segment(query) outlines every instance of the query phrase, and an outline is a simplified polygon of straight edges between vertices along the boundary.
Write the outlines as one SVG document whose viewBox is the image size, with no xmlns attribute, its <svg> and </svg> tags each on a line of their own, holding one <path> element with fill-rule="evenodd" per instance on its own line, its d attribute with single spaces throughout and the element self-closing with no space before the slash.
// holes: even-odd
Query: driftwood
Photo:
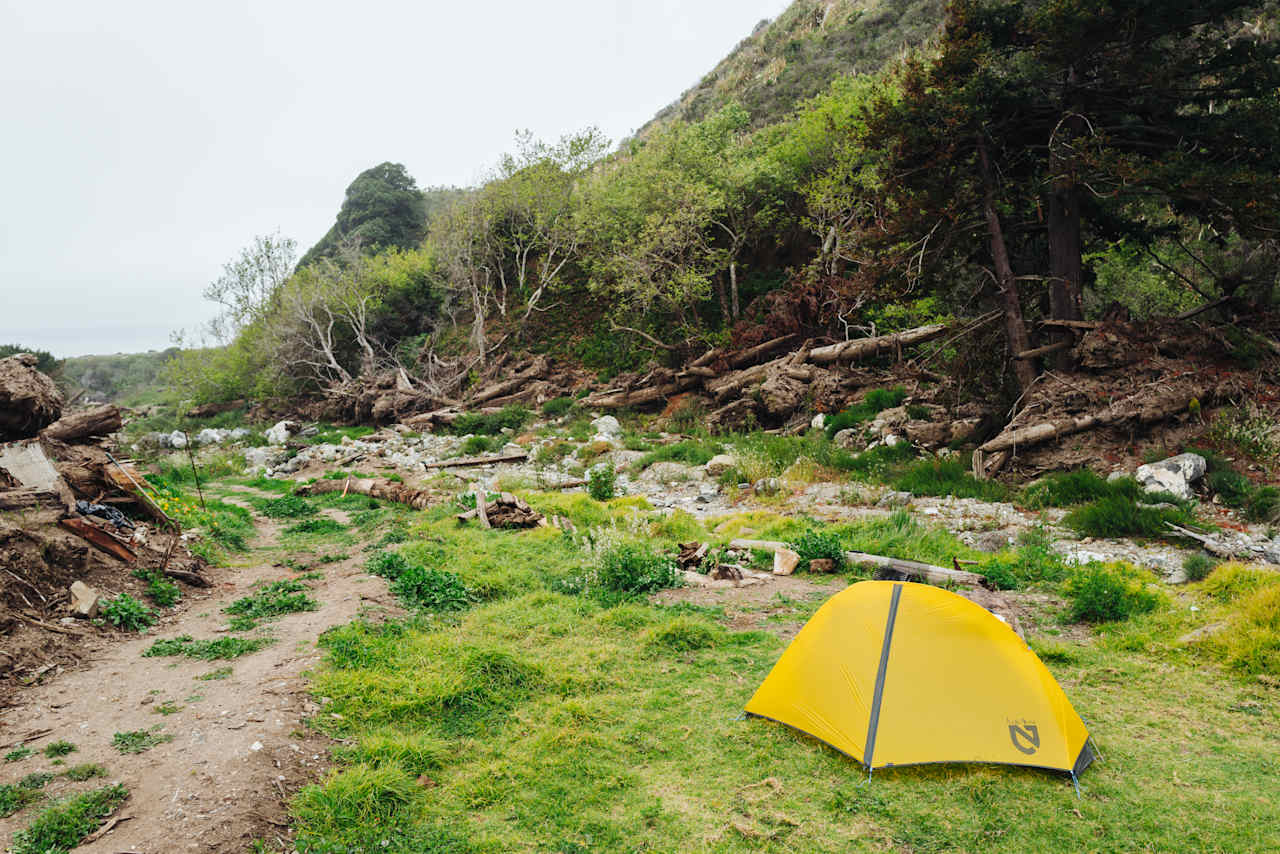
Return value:
<svg viewBox="0 0 1280 854">
<path fill-rule="evenodd" d="M 433 495 L 430 491 L 415 489 L 403 483 L 382 479 L 365 479 L 347 478 L 345 479 L 325 479 L 303 486 L 296 490 L 298 494 L 308 496 L 336 492 L 345 494 L 349 492 L 403 504 L 422 511 L 433 504 Z"/>
<path fill-rule="evenodd" d="M 501 493 L 494 501 L 488 501 L 482 488 L 477 486 L 474 493 L 477 500 L 475 508 L 456 515 L 456 519 L 461 523 L 478 518 L 485 528 L 530 528 L 548 524 L 542 514 L 534 510 L 525 501 L 510 493 Z M 569 531 L 573 528 L 567 519 L 563 521 L 569 524 Z"/>
<path fill-rule="evenodd" d="M 926 564 L 918 562 L 857 552 L 845 552 L 845 559 L 852 564 L 862 566 L 873 566 L 877 568 L 876 578 L 890 578 L 901 576 L 907 578 L 923 579 L 934 584 L 954 584 L 977 587 L 989 587 L 988 582 L 985 576 L 976 573 Z"/>
<path fill-rule="evenodd" d="M 63 442 L 74 442 L 91 437 L 106 435 L 120 429 L 123 423 L 121 413 L 117 406 L 108 404 L 77 413 L 64 416 L 42 430 L 41 437 Z"/>
<path fill-rule="evenodd" d="M 0 491 L 0 510 L 18 510 L 39 508 L 52 509 L 63 507 L 63 503 L 59 496 L 56 492 L 20 488 Z"/>
<path fill-rule="evenodd" d="M 486 493 L 484 489 L 480 484 L 475 484 L 473 491 L 475 498 L 475 516 L 480 522 L 482 527 L 486 529 L 492 528 L 492 524 L 489 519 L 487 506 L 488 502 Z"/>
<path fill-rule="evenodd" d="M 1200 543 L 1203 548 L 1211 554 L 1227 559 L 1240 558 L 1247 558 L 1252 559 L 1253 555 L 1249 551 L 1235 548 L 1214 538 L 1197 533 L 1172 523 L 1166 522 L 1167 527 L 1179 534 Z"/>
<path fill-rule="evenodd" d="M 489 386 L 471 395 L 471 402 L 475 404 L 484 403 L 493 399 L 509 395 L 519 390 L 534 379 L 545 379 L 550 369 L 550 363 L 546 356 L 538 356 L 528 368 L 513 375 L 509 379 Z"/>
<path fill-rule="evenodd" d="M 0 441 L 32 437 L 40 430 L 60 417 L 63 404 L 62 395 L 52 380 L 36 368 L 37 360 L 33 354 L 23 353 L 0 360 Z"/>
<path fill-rule="evenodd" d="M 796 342 L 799 336 L 792 333 L 771 340 L 739 352 L 729 358 L 729 365 L 734 368 L 741 367 L 750 363 L 763 356 L 777 352 Z"/>
<path fill-rule="evenodd" d="M 102 551 L 130 564 L 136 560 L 136 552 L 130 547 L 109 533 L 83 520 L 76 518 L 66 518 L 59 521 L 59 526 L 75 534 Z"/>
<path fill-rule="evenodd" d="M 821 365 L 828 364 L 839 361 L 853 361 L 875 356 L 884 352 L 897 352 L 903 347 L 926 342 L 942 336 L 946 333 L 949 327 L 943 324 L 935 324 L 916 328 L 893 334 L 853 340 L 814 349 L 809 353 L 808 361 Z"/>
<path fill-rule="evenodd" d="M 195 587 L 206 588 L 210 586 L 210 582 L 202 576 L 197 573 L 185 570 L 170 568 L 166 566 L 160 571 L 166 576 L 186 583 L 191 586 Z"/>
<path fill-rule="evenodd" d="M 427 470 L 446 468 L 465 467 L 499 463 L 525 461 L 528 457 L 528 452 L 512 452 L 491 456 L 460 457 L 447 460 L 423 464 Z"/>
</svg>

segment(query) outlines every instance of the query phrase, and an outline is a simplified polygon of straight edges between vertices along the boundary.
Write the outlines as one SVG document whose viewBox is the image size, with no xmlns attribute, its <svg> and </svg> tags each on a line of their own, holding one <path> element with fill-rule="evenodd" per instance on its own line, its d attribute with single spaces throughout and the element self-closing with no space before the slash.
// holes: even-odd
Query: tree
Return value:
<svg viewBox="0 0 1280 854">
<path fill-rule="evenodd" d="M 224 265 L 222 275 L 204 289 L 203 298 L 221 305 L 222 311 L 208 324 L 208 330 L 214 340 L 223 344 L 230 343 L 244 328 L 263 317 L 271 299 L 292 273 L 296 256 L 296 241 L 282 237 L 277 234 L 256 237 L 251 245 L 242 250 L 238 258 Z"/>
<path fill-rule="evenodd" d="M 414 179 L 401 164 L 385 162 L 361 173 L 348 187 L 334 226 L 302 259 L 301 266 L 307 266 L 324 257 L 337 258 L 343 241 L 356 241 L 368 252 L 391 248 L 411 249 L 420 246 L 426 232 L 426 202 Z"/>
</svg>

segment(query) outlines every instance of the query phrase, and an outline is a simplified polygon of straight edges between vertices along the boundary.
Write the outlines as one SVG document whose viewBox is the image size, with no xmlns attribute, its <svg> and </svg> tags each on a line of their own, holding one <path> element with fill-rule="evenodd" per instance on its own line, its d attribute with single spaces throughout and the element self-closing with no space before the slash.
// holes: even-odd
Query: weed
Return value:
<svg viewBox="0 0 1280 854">
<path fill-rule="evenodd" d="M 424 610 L 441 612 L 462 610 L 470 605 L 471 597 L 459 576 L 451 572 L 410 565 L 402 570 L 390 584 L 390 590 L 407 604 Z"/>
<path fill-rule="evenodd" d="M 463 455 L 472 456 L 486 454 L 499 449 L 506 443 L 501 436 L 490 437 L 485 435 L 471 435 L 466 438 L 462 444 L 460 450 Z"/>
<path fill-rule="evenodd" d="M 841 431 L 871 420 L 879 413 L 887 409 L 901 405 L 906 396 L 906 390 L 899 386 L 889 388 L 880 388 L 869 391 L 861 402 L 826 419 L 824 428 L 829 439 Z"/>
<path fill-rule="evenodd" d="M 715 456 L 725 451 L 722 444 L 691 439 L 662 446 L 644 455 L 635 465 L 641 470 L 657 462 L 678 462 L 693 466 L 704 465 Z"/>
<path fill-rule="evenodd" d="M 72 767 L 65 771 L 64 775 L 71 780 L 79 782 L 98 777 L 106 777 L 108 773 L 107 769 L 102 765 L 95 763 L 84 763 Z"/>
<path fill-rule="evenodd" d="M 154 570 L 138 569 L 133 571 L 133 576 L 147 583 L 146 592 L 148 596 L 158 607 L 169 607 L 177 603 L 181 598 L 181 591 L 179 587 Z"/>
<path fill-rule="evenodd" d="M 1237 601 L 1225 628 L 1208 636 L 1204 644 L 1231 669 L 1245 676 L 1274 675 L 1280 672 L 1280 585 L 1272 584 L 1260 588 Z"/>
<path fill-rule="evenodd" d="M 1025 588 L 1030 585 L 1057 582 L 1066 577 L 1070 569 L 1051 547 L 1051 538 L 1046 528 L 1038 527 L 1024 532 L 1020 537 L 1017 548 L 1011 552 L 1003 552 L 991 558 L 981 565 L 979 570 L 995 588 L 1004 590 Z"/>
<path fill-rule="evenodd" d="M 20 746 L 6 753 L 4 757 L 5 762 L 10 763 L 20 761 L 34 754 L 36 752 L 27 746 Z"/>
<path fill-rule="evenodd" d="M 574 399 L 567 396 L 562 396 L 545 401 L 541 408 L 542 414 L 549 418 L 557 418 L 566 415 L 574 406 Z"/>
<path fill-rule="evenodd" d="M 29 804 L 41 798 L 41 793 L 12 784 L 0 785 L 0 818 L 5 818 L 19 811 Z"/>
<path fill-rule="evenodd" d="M 1159 595 L 1147 589 L 1140 572 L 1130 565 L 1117 563 L 1081 569 L 1068 583 L 1065 590 L 1070 603 L 1070 617 L 1073 621 L 1099 623 L 1119 621 L 1154 610 L 1160 602 Z"/>
<path fill-rule="evenodd" d="M 1270 486 L 1265 486 L 1256 490 L 1249 499 L 1245 509 L 1247 518 L 1252 521 L 1259 522 L 1276 522 L 1280 516 L 1280 489 Z"/>
<path fill-rule="evenodd" d="M 50 781 L 54 778 L 53 774 L 46 772 L 33 772 L 23 777 L 17 784 L 19 788 L 29 790 L 38 790 L 42 788 Z"/>
<path fill-rule="evenodd" d="M 693 397 L 688 397 L 679 404 L 670 414 L 668 418 L 668 428 L 674 432 L 685 434 L 690 434 L 704 429 L 707 410 L 705 404 Z"/>
<path fill-rule="evenodd" d="M 1215 444 L 1235 447 L 1241 453 L 1260 462 L 1269 463 L 1280 457 L 1280 426 L 1267 414 L 1254 406 L 1224 411 L 1219 414 L 1210 428 L 1208 436 Z"/>
<path fill-rule="evenodd" d="M 48 758 L 57 758 L 64 757 L 77 750 L 77 747 L 73 744 L 64 740 L 57 740 L 46 745 L 43 749 L 43 755 Z"/>
<path fill-rule="evenodd" d="M 1188 580 L 1193 582 L 1202 581 L 1213 571 L 1216 565 L 1214 561 L 1202 553 L 1192 553 L 1183 560 L 1183 570 Z"/>
<path fill-rule="evenodd" d="M 28 828 L 14 835 L 11 854 L 65 854 L 79 845 L 81 841 L 99 826 L 102 819 L 111 814 L 128 796 L 129 792 L 123 785 L 115 784 L 66 798 L 52 805 L 40 813 Z"/>
<path fill-rule="evenodd" d="M 453 426 L 454 432 L 458 435 L 476 434 L 495 435 L 506 429 L 514 431 L 523 427 L 533 413 L 519 404 L 511 404 L 492 414 L 472 413 L 464 413 L 458 417 Z"/>
<path fill-rule="evenodd" d="M 551 586 L 557 591 L 572 594 L 589 594 L 606 603 L 614 603 L 646 593 L 679 585 L 681 577 L 673 559 L 660 553 L 652 544 L 632 541 L 623 541 L 606 546 L 600 551 L 596 568 L 585 575 L 555 580 Z"/>
<path fill-rule="evenodd" d="M 245 638 L 228 636 L 212 640 L 196 640 L 187 634 L 175 638 L 156 641 L 152 646 L 141 654 L 145 657 L 153 657 L 184 656 L 201 660 L 233 659 L 257 651 L 272 643 L 273 639 L 266 637 Z"/>
<path fill-rule="evenodd" d="M 714 646 L 723 631 L 703 621 L 683 616 L 678 616 L 647 631 L 643 640 L 644 645 L 650 649 L 675 652 L 688 652 Z"/>
<path fill-rule="evenodd" d="M 791 540 L 792 547 L 800 556 L 802 565 L 816 559 L 828 559 L 833 561 L 837 569 L 843 568 L 845 564 L 844 550 L 838 536 L 832 531 L 811 527 L 802 532 Z"/>
<path fill-rule="evenodd" d="M 278 498 L 268 499 L 258 499 L 254 502 L 260 513 L 270 518 L 303 518 L 316 515 L 318 511 L 317 507 L 300 496 L 289 495 Z"/>
<path fill-rule="evenodd" d="M 327 534 L 339 533 L 345 530 L 345 526 L 333 519 L 325 517 L 308 519 L 288 527 L 284 531 L 284 535 Z"/>
<path fill-rule="evenodd" d="M 233 668 L 229 666 L 224 666 L 194 677 L 198 681 L 209 681 L 222 680 L 230 677 L 233 673 Z"/>
<path fill-rule="evenodd" d="M 923 496 L 953 496 L 963 498 L 972 498 L 989 501 L 1002 501 L 1008 498 L 1008 489 L 997 481 L 977 480 L 959 460 L 944 459 L 940 460 L 921 460 L 911 465 L 893 480 L 892 484 L 895 489 Z"/>
<path fill-rule="evenodd" d="M 1245 506 L 1254 492 L 1251 482 L 1243 475 L 1229 468 L 1210 471 L 1206 476 L 1206 484 L 1224 505 L 1238 509 Z"/>
<path fill-rule="evenodd" d="M 604 464 L 593 467 L 588 474 L 587 492 L 594 499 L 598 501 L 608 501 L 614 497 L 616 484 L 616 472 L 612 464 Z"/>
<path fill-rule="evenodd" d="M 241 618 L 239 625 L 233 625 L 233 631 L 244 631 L 255 627 L 258 619 L 275 617 L 290 613 L 314 611 L 319 608 L 319 603 L 308 595 L 306 586 L 295 579 L 268 583 L 258 588 L 252 595 L 238 599 L 225 608 L 224 612 Z"/>
<path fill-rule="evenodd" d="M 174 741 L 174 735 L 159 733 L 160 725 L 147 730 L 117 732 L 113 735 L 112 745 L 120 754 L 138 754 L 146 751 L 160 744 Z"/>
<path fill-rule="evenodd" d="M 1080 535 L 1101 538 L 1144 537 L 1170 537 L 1171 531 L 1166 522 L 1185 527 L 1196 526 L 1195 518 L 1183 508 L 1168 508 L 1149 506 L 1141 506 L 1132 498 L 1114 495 L 1081 506 L 1071 511 L 1064 519 L 1064 523 Z"/>
<path fill-rule="evenodd" d="M 152 712 L 160 715 L 167 716 L 180 712 L 184 707 L 173 701 L 165 701 L 152 706 Z"/>
<path fill-rule="evenodd" d="M 1137 493 L 1130 489 L 1128 484 L 1117 486 L 1117 482 L 1109 482 L 1091 470 L 1078 469 L 1072 471 L 1052 473 L 1026 486 L 1019 496 L 1019 503 L 1031 509 L 1040 509 L 1050 507 L 1065 507 L 1082 504 L 1122 492 L 1135 498 Z M 1124 479 L 1135 488 L 1137 483 L 1129 479 Z"/>
<path fill-rule="evenodd" d="M 107 601 L 101 611 L 103 618 L 119 629 L 126 631 L 140 631 L 154 624 L 157 618 L 153 611 L 145 605 L 127 594 L 122 593 Z"/>
<path fill-rule="evenodd" d="M 540 466 L 547 466 L 555 463 L 572 453 L 574 449 L 573 443 L 561 440 L 556 440 L 540 446 L 534 455 L 533 461 Z"/>
</svg>

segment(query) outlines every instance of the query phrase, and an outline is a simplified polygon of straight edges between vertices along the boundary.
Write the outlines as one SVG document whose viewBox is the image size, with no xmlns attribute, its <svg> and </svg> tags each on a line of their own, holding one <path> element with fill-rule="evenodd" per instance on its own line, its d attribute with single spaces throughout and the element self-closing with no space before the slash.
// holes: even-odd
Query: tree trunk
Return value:
<svg viewBox="0 0 1280 854">
<path fill-rule="evenodd" d="M 1016 280 L 1011 266 L 1000 220 L 995 205 L 994 179 L 985 142 L 979 135 L 978 149 L 984 193 L 984 211 L 988 228 L 990 244 L 997 279 L 1003 299 L 1007 333 L 1014 371 L 1021 389 L 1025 391 L 1036 378 L 1036 370 L 1030 361 L 1017 359 L 1015 355 L 1032 349 L 1021 307 Z"/>
<path fill-rule="evenodd" d="M 1076 181 L 1073 142 L 1081 129 L 1082 120 L 1077 116 L 1070 116 L 1062 122 L 1050 143 L 1050 171 L 1052 178 L 1048 202 L 1048 234 L 1050 265 L 1050 315 L 1055 320 L 1082 320 L 1081 302 L 1082 280 L 1081 215 L 1080 191 Z M 1069 350 L 1064 349 L 1055 356 L 1055 368 L 1067 372 L 1073 368 L 1073 359 Z M 1071 336 L 1067 329 L 1054 332 L 1054 342 L 1071 342 Z"/>
<path fill-rule="evenodd" d="M 74 414 L 65 416 L 47 427 L 41 433 L 41 437 L 63 442 L 74 442 L 80 439 L 108 434 L 120 429 L 122 422 L 120 410 L 114 405 L 108 404 Z"/>
<path fill-rule="evenodd" d="M 715 284 L 717 295 L 717 299 L 721 309 L 722 318 L 726 328 L 732 324 L 733 316 L 730 303 L 727 295 L 723 274 L 717 273 L 715 277 Z"/>
<path fill-rule="evenodd" d="M 731 260 L 729 264 L 732 317 L 736 320 L 740 314 L 739 290 L 737 272 L 737 264 L 736 260 Z"/>
</svg>

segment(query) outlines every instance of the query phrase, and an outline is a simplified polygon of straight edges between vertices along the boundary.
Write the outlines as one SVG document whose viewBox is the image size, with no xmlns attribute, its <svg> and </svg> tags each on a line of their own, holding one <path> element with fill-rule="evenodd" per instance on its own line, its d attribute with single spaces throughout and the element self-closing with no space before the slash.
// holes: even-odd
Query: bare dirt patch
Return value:
<svg viewBox="0 0 1280 854">
<path fill-rule="evenodd" d="M 823 601 L 844 589 L 848 584 L 841 578 L 830 578 L 817 582 L 793 575 L 772 577 L 763 583 L 749 586 L 703 587 L 689 586 L 659 591 L 650 598 L 656 604 L 672 604 L 685 603 L 706 607 L 719 607 L 724 609 L 728 627 L 735 631 L 766 630 L 784 640 L 792 639 L 808 618 L 810 607 L 797 607 Z M 786 617 L 802 611 L 801 618 L 793 620 Z"/>
</svg>

